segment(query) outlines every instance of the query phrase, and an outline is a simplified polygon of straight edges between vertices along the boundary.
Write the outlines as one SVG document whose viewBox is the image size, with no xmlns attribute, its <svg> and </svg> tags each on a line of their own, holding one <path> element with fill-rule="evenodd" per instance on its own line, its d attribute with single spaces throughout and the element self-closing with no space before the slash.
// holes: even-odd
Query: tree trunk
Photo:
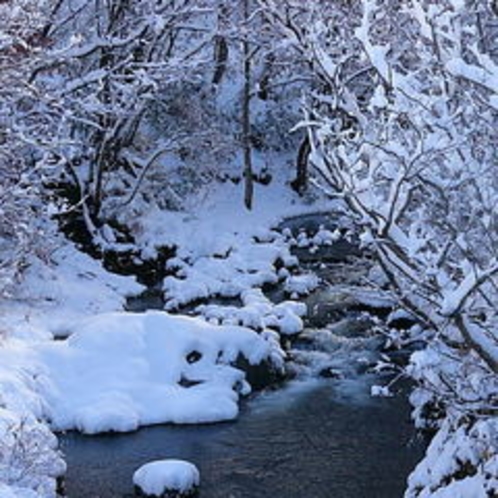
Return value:
<svg viewBox="0 0 498 498">
<path fill-rule="evenodd" d="M 249 29 L 248 25 L 249 17 L 249 0 L 244 0 L 243 4 L 244 10 L 244 27 L 245 31 L 243 43 L 243 51 L 244 65 L 243 72 L 244 80 L 242 110 L 242 131 L 243 153 L 244 198 L 244 202 L 247 209 L 252 210 L 254 188 L 253 175 L 251 147 L 250 101 L 251 97 L 250 93 L 251 89 L 251 65 L 250 58 Z"/>
<path fill-rule="evenodd" d="M 308 177 L 308 159 L 311 152 L 311 147 L 310 140 L 307 134 L 302 141 L 299 148 L 298 153 L 296 164 L 296 177 L 291 183 L 291 187 L 301 196 L 306 189 Z"/>
<path fill-rule="evenodd" d="M 228 45 L 226 39 L 220 35 L 216 35 L 214 43 L 215 43 L 214 47 L 215 69 L 212 81 L 213 85 L 219 85 L 221 82 L 226 71 L 229 53 Z"/>
</svg>

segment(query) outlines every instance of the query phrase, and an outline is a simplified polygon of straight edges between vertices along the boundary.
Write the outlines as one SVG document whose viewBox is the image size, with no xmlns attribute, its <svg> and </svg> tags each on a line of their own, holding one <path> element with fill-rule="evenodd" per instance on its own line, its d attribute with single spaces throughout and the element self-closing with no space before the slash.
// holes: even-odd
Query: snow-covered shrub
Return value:
<svg viewBox="0 0 498 498">
<path fill-rule="evenodd" d="M 43 30 L 49 1 L 17 0 L 0 3 L 0 44 L 0 295 L 9 291 L 27 264 L 27 259 L 36 246 L 41 250 L 43 245 L 38 242 L 43 236 L 39 222 L 43 210 L 40 198 L 40 188 L 46 171 L 40 166 L 44 147 L 51 139 L 47 131 L 51 126 L 53 118 L 48 112 L 48 108 L 43 91 L 30 81 L 30 76 L 40 59 L 47 41 L 44 37 Z"/>
<path fill-rule="evenodd" d="M 19 498 L 56 498 L 56 479 L 65 472 L 65 465 L 60 454 L 56 437 L 51 433 L 43 420 L 45 405 L 38 392 L 44 381 L 42 366 L 34 358 L 24 341 L 10 339 L 3 342 L 0 346 L 0 490 L 8 496 L 8 492 Z"/>
<path fill-rule="evenodd" d="M 27 496 L 35 498 L 54 498 L 56 494 L 56 478 L 61 476 L 65 471 L 65 465 L 57 450 L 57 440 L 44 423 L 38 421 L 31 415 L 23 416 L 4 408 L 0 408 L 0 482 L 4 484 L 17 496 Z"/>
<path fill-rule="evenodd" d="M 409 478 L 409 488 L 404 498 L 460 498 L 497 496 L 498 491 L 498 457 L 496 453 L 496 447 L 498 439 L 498 424 L 496 419 L 461 419 L 449 417 L 431 442 L 425 458 L 416 468 Z"/>
</svg>

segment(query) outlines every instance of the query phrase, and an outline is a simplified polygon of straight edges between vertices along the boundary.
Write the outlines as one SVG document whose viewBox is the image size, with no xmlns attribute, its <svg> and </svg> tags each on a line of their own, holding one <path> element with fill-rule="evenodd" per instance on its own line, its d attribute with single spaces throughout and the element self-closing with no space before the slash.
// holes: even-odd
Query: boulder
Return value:
<svg viewBox="0 0 498 498">
<path fill-rule="evenodd" d="M 196 466 L 191 463 L 180 460 L 168 459 L 150 462 L 139 468 L 133 475 L 133 480 L 136 496 L 140 497 L 155 498 L 188 498 L 197 496 L 198 487 L 200 482 L 200 475 Z"/>
</svg>

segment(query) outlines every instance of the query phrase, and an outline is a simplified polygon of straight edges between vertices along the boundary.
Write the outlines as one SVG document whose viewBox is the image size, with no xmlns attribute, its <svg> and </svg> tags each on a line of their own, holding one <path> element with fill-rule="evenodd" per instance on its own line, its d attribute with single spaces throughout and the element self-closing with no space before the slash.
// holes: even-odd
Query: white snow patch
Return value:
<svg viewBox="0 0 498 498">
<path fill-rule="evenodd" d="M 124 432 L 134 430 L 143 425 L 162 423 L 204 423 L 232 419 L 238 414 L 238 392 L 248 392 L 248 387 L 243 372 L 229 365 L 241 354 L 253 365 L 269 357 L 271 350 L 268 341 L 249 329 L 232 326 L 214 326 L 201 319 L 169 315 L 163 312 L 149 312 L 144 314 L 116 313 L 98 315 L 75 326 L 68 341 L 37 345 L 37 354 L 47 370 L 47 381 L 41 390 L 48 407 L 48 416 L 55 430 L 77 429 L 88 434 L 110 431 Z M 195 361 L 189 359 L 189 354 L 195 352 L 201 356 Z"/>
<path fill-rule="evenodd" d="M 200 257 L 192 261 L 192 254 L 183 260 L 178 258 L 174 263 L 175 267 L 179 269 L 176 274 L 165 279 L 163 287 L 167 301 L 166 308 L 172 310 L 192 302 L 212 296 L 234 297 L 238 296 L 248 289 L 256 287 L 261 287 L 266 284 L 276 284 L 279 279 L 275 265 L 279 260 L 285 265 L 295 265 L 295 260 L 290 254 L 286 244 L 281 241 L 269 243 L 259 243 L 248 241 L 232 247 L 227 250 L 225 257 L 221 257 L 215 254 Z"/>
<path fill-rule="evenodd" d="M 189 462 L 171 459 L 151 462 L 144 465 L 137 470 L 133 476 L 133 481 L 134 485 L 147 495 L 160 496 L 169 491 L 176 491 L 181 493 L 185 493 L 200 485 L 200 475 L 196 466 Z"/>
<path fill-rule="evenodd" d="M 306 273 L 304 274 L 296 275 L 292 275 L 287 278 L 285 284 L 284 289 L 288 294 L 293 295 L 308 295 L 317 288 L 319 284 L 319 280 L 315 273 Z"/>
<path fill-rule="evenodd" d="M 225 254 L 229 248 L 243 244 L 255 238 L 262 242 L 272 242 L 275 232 L 269 231 L 269 227 L 274 227 L 285 218 L 321 210 L 327 211 L 344 204 L 337 201 L 319 200 L 308 206 L 303 205 L 295 193 L 288 188 L 288 178 L 277 174 L 269 186 L 255 185 L 254 205 L 251 211 L 244 208 L 242 186 L 227 184 L 219 185 L 213 184 L 209 186 L 210 192 L 202 197 L 193 197 L 184 212 L 167 212 L 152 208 L 142 212 L 123 212 L 123 221 L 130 226 L 139 247 L 153 254 L 159 246 L 175 246 L 179 248 L 179 256 L 183 258 L 189 256 L 194 259 L 215 254 Z M 283 165 L 281 170 L 289 174 L 289 169 Z"/>
<path fill-rule="evenodd" d="M 208 305 L 201 305 L 196 308 L 196 312 L 200 313 L 205 319 L 211 323 L 221 323 L 227 325 L 242 325 L 257 330 L 263 330 L 268 328 L 276 330 L 282 334 L 287 335 L 297 334 L 303 330 L 303 323 L 301 317 L 305 315 L 307 310 L 306 304 L 293 301 L 284 301 L 276 305 L 269 300 L 260 289 L 250 289 L 243 292 L 241 296 L 242 302 L 242 307 L 232 306 L 226 306 L 214 304 Z"/>
<path fill-rule="evenodd" d="M 372 385 L 371 388 L 370 392 L 372 397 L 391 397 L 394 395 L 393 394 L 389 388 L 389 386 Z"/>
<path fill-rule="evenodd" d="M 72 324 L 89 315 L 123 309 L 126 302 L 126 296 L 138 294 L 145 288 L 136 282 L 135 278 L 111 274 L 102 267 L 101 263 L 78 251 L 72 244 L 67 243 L 52 253 L 50 261 L 43 261 L 34 257 L 24 275 L 23 281 L 13 299 L 0 303 L 0 328 L 5 330 L 12 336 L 28 339 L 46 339 L 54 335 L 67 335 Z"/>
</svg>

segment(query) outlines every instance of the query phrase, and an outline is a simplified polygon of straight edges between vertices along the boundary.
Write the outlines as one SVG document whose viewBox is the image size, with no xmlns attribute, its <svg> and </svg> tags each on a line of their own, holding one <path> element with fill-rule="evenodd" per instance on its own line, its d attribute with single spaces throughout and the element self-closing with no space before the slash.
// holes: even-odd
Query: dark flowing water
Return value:
<svg viewBox="0 0 498 498">
<path fill-rule="evenodd" d="M 316 380 L 298 382 L 280 391 L 260 395 L 246 404 L 238 420 L 232 423 L 193 427 L 157 426 L 143 429 L 133 434 L 90 437 L 70 433 L 62 438 L 62 447 L 68 462 L 66 486 L 69 498 L 111 498 L 133 496 L 131 477 L 136 468 L 151 460 L 166 458 L 186 459 L 196 464 L 201 472 L 201 498 L 398 498 L 402 496 L 407 476 L 421 457 L 424 445 L 415 435 L 409 420 L 409 407 L 404 395 L 388 398 L 372 398 L 368 396 L 369 378 L 346 381 Z"/>
<path fill-rule="evenodd" d="M 399 498 L 403 496 L 406 479 L 423 455 L 425 444 L 416 435 L 410 420 L 410 408 L 405 387 L 392 398 L 370 398 L 370 385 L 387 383 L 388 378 L 366 373 L 362 365 L 372 364 L 379 354 L 379 344 L 376 338 L 368 335 L 368 328 L 354 320 L 338 332 L 338 325 L 333 329 L 338 335 L 326 336 L 320 347 L 314 341 L 313 331 L 344 318 L 356 317 L 350 311 L 342 312 L 347 303 L 333 304 L 326 288 L 307 299 L 310 311 L 307 321 L 312 338 L 311 343 L 304 341 L 292 354 L 298 360 L 297 371 L 306 372 L 307 379 L 294 381 L 280 390 L 261 393 L 242 403 L 240 417 L 235 422 L 202 426 L 158 426 L 146 428 L 131 434 L 88 437 L 71 432 L 59 438 L 67 461 L 66 490 L 69 498 L 121 498 L 133 496 L 132 474 L 137 468 L 151 460 L 169 458 L 186 459 L 196 464 L 201 472 L 200 498 Z M 330 263 L 320 270 L 322 279 L 332 284 L 356 279 L 355 273 L 362 267 L 357 262 L 341 270 L 337 265 L 343 256 L 358 255 L 351 244 L 344 243 L 341 247 L 328 248 L 326 256 Z M 325 221 L 331 224 L 335 221 L 311 215 L 304 220 L 314 230 Z M 159 307 L 152 293 L 152 302 L 139 300 L 130 304 L 130 308 Z M 315 378 L 324 367 L 338 373 L 338 379 Z M 312 267 L 317 256 L 305 258 L 306 252 L 301 250 L 300 260 Z M 302 218 L 287 222 L 292 230 L 303 226 Z"/>
</svg>

